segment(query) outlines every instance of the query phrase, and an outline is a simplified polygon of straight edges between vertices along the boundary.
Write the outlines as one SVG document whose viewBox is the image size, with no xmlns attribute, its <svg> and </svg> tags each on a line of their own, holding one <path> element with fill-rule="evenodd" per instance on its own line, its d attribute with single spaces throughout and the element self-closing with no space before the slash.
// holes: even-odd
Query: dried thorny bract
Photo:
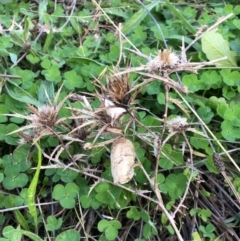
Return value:
<svg viewBox="0 0 240 241">
<path fill-rule="evenodd" d="M 176 117 L 171 119 L 166 122 L 168 130 L 170 131 L 168 132 L 181 132 L 185 130 L 189 127 L 189 124 L 187 122 L 187 118 L 181 117 L 182 116 L 178 116 Z"/>
<path fill-rule="evenodd" d="M 189 123 L 187 122 L 187 118 L 179 116 L 176 116 L 176 117 L 168 119 L 166 123 L 166 126 L 170 133 L 182 133 L 188 131 L 190 131 L 200 135 L 205 136 L 203 132 L 199 131 L 196 129 L 191 127 L 191 125 L 197 124 L 199 123 Z"/>
<path fill-rule="evenodd" d="M 180 59 L 179 55 L 178 55 L 170 49 L 165 49 L 163 50 L 158 52 L 158 56 L 157 56 L 153 59 L 150 60 L 147 65 L 148 66 L 150 71 L 153 72 L 158 71 L 162 71 L 162 70 L 175 67 L 180 61 Z"/>
<path fill-rule="evenodd" d="M 8 116 L 11 116 L 25 119 L 29 121 L 29 124 L 18 129 L 17 130 L 10 133 L 9 134 L 17 133 L 20 132 L 25 134 L 21 134 L 22 138 L 26 139 L 27 143 L 32 138 L 33 142 L 38 140 L 42 137 L 48 135 L 52 135 L 54 132 L 54 127 L 63 121 L 65 119 L 59 119 L 58 117 L 58 113 L 60 109 L 68 97 L 68 96 L 63 99 L 57 106 L 56 103 L 59 96 L 61 88 L 60 88 L 56 96 L 53 104 L 46 105 L 40 106 L 42 107 L 37 108 L 31 105 L 27 105 L 31 113 L 28 115 L 16 114 L 8 114 Z M 30 135 L 28 139 L 26 136 L 27 134 L 28 133 L 23 131 L 31 129 L 31 137 Z"/>
<path fill-rule="evenodd" d="M 129 93 L 130 89 L 129 82 L 129 74 L 125 74 L 127 75 L 115 76 L 108 76 L 107 79 L 107 87 L 105 87 L 101 85 L 102 91 L 104 97 L 102 99 L 102 106 L 106 115 L 111 118 L 111 126 L 115 126 L 114 125 L 119 118 L 125 113 L 127 113 L 128 108 L 131 100 L 131 94 Z M 109 118 L 104 118 L 107 119 Z"/>
<path fill-rule="evenodd" d="M 129 140 L 124 137 L 119 137 L 113 144 L 111 152 L 111 169 L 113 178 L 115 183 L 123 184 L 129 182 L 132 178 L 134 174 L 134 162 L 136 155 L 135 149 L 133 143 Z"/>
<path fill-rule="evenodd" d="M 41 128 L 47 127 L 52 128 L 55 124 L 57 121 L 57 115 L 58 113 L 55 106 L 51 106 L 45 105 L 38 108 L 38 109 L 33 106 L 29 105 L 28 104 L 28 109 L 33 113 L 29 115 L 31 118 L 32 124 Z"/>
<path fill-rule="evenodd" d="M 124 106 L 128 106 L 131 96 L 129 92 L 130 89 L 129 84 L 129 74 L 126 75 L 118 76 L 107 77 L 107 87 L 108 93 L 107 93 L 112 101 L 117 105 Z"/>
</svg>

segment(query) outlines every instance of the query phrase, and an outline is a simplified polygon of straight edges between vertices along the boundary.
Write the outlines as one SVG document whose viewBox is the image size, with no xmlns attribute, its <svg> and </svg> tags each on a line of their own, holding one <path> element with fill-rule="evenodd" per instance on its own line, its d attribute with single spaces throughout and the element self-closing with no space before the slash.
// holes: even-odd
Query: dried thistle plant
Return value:
<svg viewBox="0 0 240 241">
<path fill-rule="evenodd" d="M 165 70 L 169 68 L 174 68 L 179 62 L 180 64 L 180 59 L 179 55 L 178 55 L 170 49 L 166 49 L 162 50 L 159 50 L 158 52 L 158 56 L 157 56 L 153 59 L 150 60 L 147 64 L 147 66 L 151 72 L 157 72 Z"/>
<path fill-rule="evenodd" d="M 30 122 L 29 123 L 29 124 L 18 129 L 8 134 L 10 135 L 14 133 L 20 133 L 21 137 L 25 139 L 28 143 L 31 138 L 33 142 L 37 141 L 38 140 L 42 137 L 48 135 L 52 135 L 54 132 L 54 127 L 66 119 L 67 118 L 58 118 L 58 113 L 68 97 L 67 95 L 58 105 L 56 104 L 60 94 L 61 88 L 58 91 L 56 97 L 55 95 L 54 103 L 49 105 L 44 105 L 38 108 L 35 107 L 27 104 L 27 106 L 31 113 L 28 115 L 24 115 L 16 113 L 14 114 L 8 114 L 6 115 L 25 119 Z M 25 135 L 28 135 L 25 130 L 31 130 L 32 135 L 28 137 Z"/>
<path fill-rule="evenodd" d="M 170 133 L 183 133 L 187 131 L 190 131 L 203 136 L 206 137 L 203 132 L 197 130 L 197 129 L 190 127 L 193 125 L 199 124 L 197 123 L 189 123 L 187 122 L 187 118 L 179 116 L 177 116 L 173 118 L 169 118 L 166 122 L 166 126 Z"/>
<path fill-rule="evenodd" d="M 131 98 L 131 94 L 129 93 L 130 89 L 129 82 L 129 74 L 125 74 L 127 75 L 117 76 L 115 76 L 107 77 L 107 91 L 110 99 L 117 105 L 124 106 L 124 107 L 129 105 L 129 102 Z"/>
<path fill-rule="evenodd" d="M 129 74 L 118 76 L 116 76 L 113 72 L 113 75 L 109 76 L 107 76 L 107 86 L 102 85 L 100 81 L 97 81 L 101 90 L 102 94 L 98 96 L 102 104 L 101 107 L 100 111 L 102 112 L 102 117 L 108 122 L 105 124 L 109 123 L 112 127 L 117 126 L 117 122 L 121 116 L 128 112 L 128 108 L 130 104 L 131 100 L 130 88 L 129 81 Z M 110 122 L 108 121 L 110 116 Z M 103 116 L 106 115 L 106 117 Z"/>
</svg>

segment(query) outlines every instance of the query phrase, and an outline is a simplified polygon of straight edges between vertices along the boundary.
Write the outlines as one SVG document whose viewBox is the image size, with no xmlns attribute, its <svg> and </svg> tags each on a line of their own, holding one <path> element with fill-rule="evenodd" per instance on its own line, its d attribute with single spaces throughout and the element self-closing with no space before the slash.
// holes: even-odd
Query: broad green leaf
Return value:
<svg viewBox="0 0 240 241">
<path fill-rule="evenodd" d="M 92 199 L 93 198 L 87 195 L 83 195 L 80 197 L 80 201 L 83 208 L 89 208 L 91 205 Z"/>
<path fill-rule="evenodd" d="M 234 19 L 233 21 L 233 25 L 239 29 L 240 29 L 240 20 L 238 19 Z"/>
<path fill-rule="evenodd" d="M 235 141 L 236 138 L 240 139 L 240 128 L 236 127 L 235 128 L 232 124 L 232 121 L 226 120 L 222 122 L 221 127 L 222 130 L 221 133 L 224 138 L 229 141 Z"/>
<path fill-rule="evenodd" d="M 7 122 L 8 118 L 8 117 L 3 114 L 8 114 L 9 113 L 8 109 L 4 104 L 0 104 L 0 123 L 2 123 Z"/>
<path fill-rule="evenodd" d="M 65 187 L 63 185 L 59 184 L 57 184 L 54 188 L 52 195 L 54 199 L 59 200 L 62 207 L 69 209 L 73 208 L 75 205 L 75 198 L 77 197 L 79 190 L 78 186 L 74 183 L 70 182 L 72 183 L 68 183 Z"/>
<path fill-rule="evenodd" d="M 61 73 L 57 64 L 53 64 L 48 70 L 44 70 L 40 72 L 45 76 L 46 80 L 56 83 L 57 83 L 61 81 Z"/>
<path fill-rule="evenodd" d="M 160 188 L 162 192 L 167 193 L 168 193 L 171 198 L 175 199 L 180 198 L 184 191 L 185 191 L 187 180 L 186 176 L 183 174 L 171 174 L 167 176 L 166 181 L 162 184 L 160 184 Z"/>
<path fill-rule="evenodd" d="M 47 81 L 42 81 L 39 87 L 38 92 L 38 100 L 41 104 L 42 105 L 46 105 L 50 103 L 53 103 L 54 97 L 54 87 L 53 82 Z"/>
<path fill-rule="evenodd" d="M 46 225 L 46 229 L 49 231 L 53 231 L 58 229 L 61 227 L 63 220 L 62 222 L 62 218 L 57 219 L 55 216 L 48 216 Z"/>
<path fill-rule="evenodd" d="M 104 219 L 98 222 L 98 229 L 101 233 L 102 232 L 108 227 L 109 227 L 110 224 L 109 223 L 107 220 Z"/>
<path fill-rule="evenodd" d="M 229 69 L 222 69 L 220 72 L 221 76 L 223 77 L 223 81 L 226 85 L 231 86 L 239 86 L 240 84 L 240 75 L 239 71 L 232 71 Z"/>
<path fill-rule="evenodd" d="M 61 233 L 56 237 L 56 241 L 78 241 L 80 240 L 80 236 L 79 232 L 73 229 L 70 229 Z"/>
<path fill-rule="evenodd" d="M 129 211 L 127 212 L 127 216 L 130 220 L 130 218 L 135 220 L 136 221 L 140 219 L 140 213 L 137 209 L 136 207 L 131 207 Z"/>
<path fill-rule="evenodd" d="M 9 82 L 9 81 L 5 83 L 5 87 L 8 94 L 14 99 L 18 101 L 24 102 L 25 103 L 32 104 L 36 106 L 39 106 L 40 103 L 29 94 L 28 92 L 24 90 L 20 87 L 19 86 Z"/>
<path fill-rule="evenodd" d="M 106 238 L 110 241 L 111 241 L 115 240 L 118 234 L 118 230 L 112 226 L 110 226 L 106 228 L 105 232 Z"/>
<path fill-rule="evenodd" d="M 215 60 L 223 57 L 227 57 L 227 59 L 225 60 L 220 61 L 214 64 L 218 67 L 237 67 L 236 60 L 235 56 L 237 55 L 232 51 L 230 51 L 229 44 L 223 37 L 221 34 L 213 32 L 208 32 L 203 35 L 203 36 L 201 40 L 202 42 L 202 47 L 203 51 L 206 55 L 209 60 Z"/>
<path fill-rule="evenodd" d="M 214 116 L 214 114 L 211 109 L 210 107 L 206 106 L 202 107 L 201 107 L 197 109 L 197 112 L 201 118 L 205 123 L 205 124 L 209 124 L 211 120 Z"/>
<path fill-rule="evenodd" d="M 82 87 L 83 83 L 82 77 L 81 76 L 77 74 L 75 70 L 70 70 L 72 71 L 68 71 L 64 73 L 64 78 L 65 78 L 64 82 L 64 86 L 69 90 L 71 90 L 69 91 L 76 89 L 74 88 L 78 88 Z"/>
<path fill-rule="evenodd" d="M 24 187 L 28 182 L 28 177 L 25 173 L 21 173 L 16 176 L 6 176 L 3 181 L 3 186 L 8 190 L 12 190 L 19 187 L 20 188 Z"/>
<path fill-rule="evenodd" d="M 114 227 L 114 228 L 119 229 L 123 226 L 122 225 L 118 220 L 112 220 L 108 222 Z"/>
<path fill-rule="evenodd" d="M 17 63 L 17 55 L 13 53 L 9 53 L 10 58 L 13 64 L 16 65 Z"/>
<path fill-rule="evenodd" d="M 39 15 L 39 23 L 42 24 L 44 23 L 44 17 L 47 12 L 47 10 L 48 0 L 43 0 L 40 2 L 39 3 L 38 11 Z"/>
<path fill-rule="evenodd" d="M 61 176 L 61 180 L 66 183 L 72 182 L 78 175 L 79 174 L 75 171 L 68 169 L 58 169 L 57 174 Z"/>
<path fill-rule="evenodd" d="M 147 223 L 150 219 L 150 217 L 147 211 L 143 210 L 140 212 L 141 219 L 145 222 Z"/>
<path fill-rule="evenodd" d="M 39 62 L 40 60 L 40 58 L 31 54 L 28 54 L 26 57 L 26 58 L 31 64 L 35 64 Z"/>
<path fill-rule="evenodd" d="M 191 91 L 195 92 L 201 89 L 204 89 L 204 84 L 202 80 L 199 80 L 196 74 L 188 74 L 183 76 L 182 82 L 184 86 L 188 87 L 188 90 Z"/>
</svg>

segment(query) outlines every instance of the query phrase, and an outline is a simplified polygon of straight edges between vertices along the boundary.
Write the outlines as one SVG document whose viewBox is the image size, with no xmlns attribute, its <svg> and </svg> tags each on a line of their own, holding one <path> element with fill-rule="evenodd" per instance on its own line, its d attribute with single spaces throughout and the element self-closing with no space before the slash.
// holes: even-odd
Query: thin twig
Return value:
<svg viewBox="0 0 240 241">
<path fill-rule="evenodd" d="M 213 31 L 214 29 L 223 22 L 225 21 L 234 15 L 235 14 L 231 13 L 229 14 L 225 17 L 223 17 L 220 19 L 218 19 L 216 23 L 210 27 L 204 32 L 201 34 L 196 38 L 187 46 L 185 50 L 187 51 L 190 47 L 194 45 L 198 40 L 202 38 L 203 35 L 207 32 Z"/>
<path fill-rule="evenodd" d="M 239 167 L 229 154 L 220 142 L 208 127 L 200 117 L 197 113 L 186 100 L 177 90 L 176 91 L 181 98 L 190 109 L 197 118 L 205 128 L 212 137 L 223 151 L 239 172 L 240 172 L 240 168 Z"/>
<path fill-rule="evenodd" d="M 13 208 L 0 209 L 0 213 L 3 213 L 12 211 L 16 210 L 25 209 L 29 207 L 26 205 L 22 205 L 24 206 L 12 207 Z M 60 203 L 57 201 L 51 201 L 53 202 L 41 203 L 37 203 L 36 206 L 48 206 L 50 205 Z"/>
</svg>

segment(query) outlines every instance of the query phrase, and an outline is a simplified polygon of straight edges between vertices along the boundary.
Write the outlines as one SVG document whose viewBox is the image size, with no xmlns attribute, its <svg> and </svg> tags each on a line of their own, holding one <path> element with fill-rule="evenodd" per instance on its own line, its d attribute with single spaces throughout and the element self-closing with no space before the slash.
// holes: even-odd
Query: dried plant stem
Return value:
<svg viewBox="0 0 240 241">
<path fill-rule="evenodd" d="M 212 31 L 217 28 L 217 26 L 221 24 L 221 23 L 225 21 L 234 15 L 235 14 L 231 13 L 227 15 L 227 16 L 220 19 L 213 25 L 206 30 L 206 31 L 201 34 L 196 38 L 186 47 L 185 51 L 186 51 L 192 46 L 200 39 L 201 39 L 203 35 L 207 32 Z"/>
<path fill-rule="evenodd" d="M 120 52 L 118 61 L 116 65 L 116 67 L 119 67 L 121 62 L 123 51 L 122 53 L 123 48 L 122 39 L 122 33 L 121 35 L 122 31 L 121 33 L 122 25 L 123 24 L 119 23 L 119 26 L 117 30 L 118 30 L 120 46 Z"/>
<path fill-rule="evenodd" d="M 92 0 L 92 2 L 99 10 L 100 8 L 100 10 L 108 20 L 115 28 L 117 31 L 118 29 L 119 34 L 120 32 L 121 34 L 124 38 L 125 39 L 126 39 L 129 44 L 138 52 L 140 52 L 131 41 L 127 38 L 125 34 L 121 32 L 112 20 L 101 7 L 95 0 Z"/>
<path fill-rule="evenodd" d="M 162 150 L 162 144 L 163 136 L 165 132 L 166 128 L 166 122 L 168 114 L 168 97 L 169 89 L 167 85 L 164 85 L 165 91 L 165 111 L 163 117 L 163 125 L 161 133 L 158 138 L 157 142 L 158 142 L 156 159 L 155 172 L 155 183 L 154 187 L 156 191 L 158 188 L 157 180 L 158 170 L 159 163 Z"/>
<path fill-rule="evenodd" d="M 191 166 L 192 167 L 191 170 L 189 179 L 187 183 L 186 189 L 183 196 L 180 201 L 179 205 L 178 206 L 175 210 L 173 214 L 173 218 L 174 218 L 176 214 L 183 204 L 185 200 L 189 190 L 192 177 L 193 177 L 193 151 L 186 135 L 184 131 L 183 133 L 182 133 L 189 149 L 190 158 Z"/>
<path fill-rule="evenodd" d="M 168 77 L 162 77 L 158 75 L 154 74 L 147 73 L 141 72 L 138 73 L 140 74 L 147 77 L 152 78 L 152 81 L 157 80 L 159 80 L 170 87 L 181 92 L 186 94 L 187 92 L 188 94 L 188 91 L 186 87 L 174 81 Z"/>
<path fill-rule="evenodd" d="M 197 118 L 199 121 L 205 128 L 212 137 L 223 151 L 239 172 L 240 172 L 240 168 L 239 167 L 229 154 L 220 142 L 208 127 L 203 121 L 197 113 L 186 100 L 177 90 L 176 91 L 181 98 L 189 108 L 192 112 Z"/>
<path fill-rule="evenodd" d="M 149 183 L 154 191 L 154 192 L 156 195 L 158 201 L 157 203 L 161 211 L 163 211 L 166 216 L 168 219 L 174 230 L 175 231 L 179 241 L 184 241 L 176 225 L 173 217 L 167 210 L 164 205 L 161 194 L 156 181 L 156 177 L 154 182 L 152 181 L 142 165 L 139 159 L 138 160 L 138 164 L 140 168 L 141 168 L 149 182 Z"/>
<path fill-rule="evenodd" d="M 148 196 L 144 195 L 144 193 L 148 193 L 152 191 L 146 190 L 134 190 L 123 185 L 119 184 L 115 184 L 112 182 L 103 178 L 97 176 L 91 173 L 85 171 L 81 169 L 76 169 L 72 167 L 68 167 L 68 166 L 62 163 L 58 160 L 57 161 L 45 153 L 43 151 L 43 154 L 46 158 L 51 159 L 51 160 L 56 162 L 58 164 L 54 165 L 42 166 L 41 169 L 62 168 L 67 168 L 76 172 L 90 177 L 97 180 L 99 182 L 105 182 L 113 185 L 118 186 L 125 190 L 140 196 L 156 204 L 158 204 L 158 201 Z"/>
<path fill-rule="evenodd" d="M 199 194 L 199 188 L 201 180 L 200 181 L 200 177 L 199 175 L 197 179 L 196 188 L 194 194 L 194 206 L 193 206 L 195 210 L 198 206 Z M 191 221 L 191 233 L 194 232 L 196 223 L 197 223 L 196 220 L 196 214 L 197 216 L 196 212 L 193 216 L 193 217 Z"/>
<path fill-rule="evenodd" d="M 51 128 L 48 129 L 57 137 L 57 138 L 60 142 L 61 144 L 61 146 L 66 152 L 71 159 L 72 161 L 73 159 L 73 158 L 71 154 L 66 147 L 67 146 L 63 143 L 62 139 L 58 134 L 58 133 Z"/>
<path fill-rule="evenodd" d="M 15 75 L 1 74 L 0 73 L 0 78 L 16 78 L 20 79 L 22 77 Z"/>
<path fill-rule="evenodd" d="M 221 173 L 223 176 L 225 180 L 228 184 L 230 188 L 235 196 L 239 204 L 240 204 L 240 197 L 234 186 L 230 180 L 229 179 L 225 171 L 221 171 Z"/>
<path fill-rule="evenodd" d="M 84 223 L 85 224 L 84 220 L 84 216 L 82 210 L 81 205 L 77 205 L 79 206 L 79 213 L 76 209 L 75 207 L 75 213 L 79 221 L 76 225 L 75 229 L 78 229 L 78 227 L 82 227 L 85 238 L 86 241 L 90 240 L 88 239 L 88 235 L 89 236 L 87 232 L 86 231 L 85 227 Z M 80 212 L 81 216 L 81 217 L 78 215 Z M 79 195 L 78 198 L 79 200 Z M 80 199 L 79 202 L 80 204 Z"/>
<path fill-rule="evenodd" d="M 51 241 L 51 238 L 48 231 L 46 227 L 46 221 L 45 221 L 41 206 L 39 201 L 40 201 L 38 197 L 37 199 L 37 203 L 39 204 L 35 204 L 39 207 L 39 212 L 40 212 L 43 218 L 42 219 L 46 232 L 48 240 Z"/>
<path fill-rule="evenodd" d="M 0 213 L 3 213 L 12 211 L 16 210 L 25 209 L 29 207 L 26 205 L 22 205 L 24 206 L 12 207 L 13 208 L 0 209 Z M 46 206 L 53 205 L 58 203 L 58 201 L 51 201 L 53 202 L 41 203 L 36 203 L 36 206 Z"/>
</svg>

